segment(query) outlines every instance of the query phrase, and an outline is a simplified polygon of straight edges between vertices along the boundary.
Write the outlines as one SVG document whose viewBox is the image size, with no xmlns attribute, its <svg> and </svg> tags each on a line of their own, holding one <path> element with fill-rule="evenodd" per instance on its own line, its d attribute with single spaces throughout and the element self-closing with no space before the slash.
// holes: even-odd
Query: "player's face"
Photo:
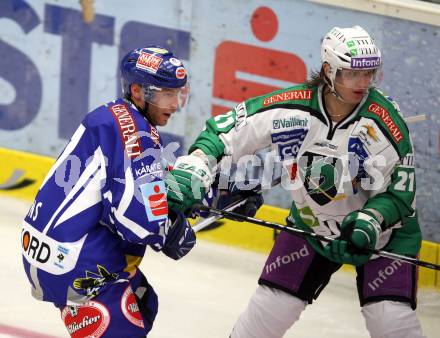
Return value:
<svg viewBox="0 0 440 338">
<path fill-rule="evenodd" d="M 369 70 L 359 70 L 343 69 L 339 69 L 337 72 L 335 82 L 335 88 L 337 92 L 347 103 L 358 104 L 368 92 L 369 89 L 372 85 L 375 80 L 376 76 L 377 70 L 373 69 Z"/>
<path fill-rule="evenodd" d="M 186 84 L 184 87 L 178 88 L 162 88 L 154 92 L 151 98 L 148 103 L 148 111 L 149 119 L 154 125 L 163 126 L 167 124 L 172 114 L 181 109 L 185 106 L 188 96 L 189 88 Z"/>
<path fill-rule="evenodd" d="M 161 107 L 150 104 L 148 107 L 148 118 L 151 123 L 156 126 L 165 126 L 168 122 L 168 121 L 171 117 L 171 115 L 175 113 L 177 109 L 177 106 L 173 105 L 171 105 L 167 108 L 161 108 Z"/>
</svg>

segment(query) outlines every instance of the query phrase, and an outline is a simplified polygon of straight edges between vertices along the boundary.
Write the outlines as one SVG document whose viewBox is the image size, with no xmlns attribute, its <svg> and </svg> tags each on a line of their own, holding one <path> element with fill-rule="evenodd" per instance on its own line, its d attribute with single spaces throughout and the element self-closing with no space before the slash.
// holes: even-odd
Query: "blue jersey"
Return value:
<svg viewBox="0 0 440 338">
<path fill-rule="evenodd" d="M 158 132 L 138 111 L 134 106 L 121 98 L 93 111 L 87 115 L 47 175 L 23 224 L 22 235 L 22 254 L 26 273 L 32 285 L 32 293 L 35 298 L 60 304 L 81 304 L 104 290 L 110 285 L 127 279 L 134 275 L 147 246 L 161 251 L 169 225 L 168 210 L 164 180 L 165 166 L 161 155 L 163 150 Z"/>
</svg>

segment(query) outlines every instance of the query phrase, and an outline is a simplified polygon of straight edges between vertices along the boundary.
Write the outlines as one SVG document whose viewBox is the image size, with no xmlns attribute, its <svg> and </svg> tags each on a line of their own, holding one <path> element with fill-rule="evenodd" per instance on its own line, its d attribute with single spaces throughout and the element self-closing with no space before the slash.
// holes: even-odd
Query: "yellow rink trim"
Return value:
<svg viewBox="0 0 440 338">
<path fill-rule="evenodd" d="M 0 195 L 16 197 L 30 201 L 33 200 L 47 173 L 55 161 L 53 158 L 8 149 L 0 148 Z M 268 253 L 273 245 L 274 235 L 274 230 L 253 224 L 223 220 L 222 226 L 211 230 L 199 232 L 196 237 L 216 242 L 262 253 Z M 285 224 L 285 219 L 288 214 L 288 210 L 272 206 L 264 205 L 258 212 L 255 217 L 277 223 Z M 440 264 L 440 244 L 427 241 L 423 241 L 420 256 L 421 260 Z M 440 271 L 435 271 L 431 269 L 419 268 L 419 286 L 434 287 L 440 289 Z M 352 266 L 343 266 L 345 270 L 353 271 Z"/>
<path fill-rule="evenodd" d="M 33 200 L 47 173 L 55 161 L 53 158 L 2 148 L 0 148 L 0 195 L 4 195 L 21 198 L 29 201 Z"/>
</svg>

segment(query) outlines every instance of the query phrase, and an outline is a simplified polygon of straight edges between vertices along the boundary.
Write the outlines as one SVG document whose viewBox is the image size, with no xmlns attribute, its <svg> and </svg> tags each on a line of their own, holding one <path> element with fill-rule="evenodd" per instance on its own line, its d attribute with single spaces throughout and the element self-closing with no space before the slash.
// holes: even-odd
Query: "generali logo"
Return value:
<svg viewBox="0 0 440 338">
<path fill-rule="evenodd" d="M 134 158 L 141 154 L 142 150 L 140 142 L 137 136 L 137 127 L 130 113 L 125 105 L 121 104 L 115 104 L 109 108 L 118 124 L 120 134 L 126 153 L 129 158 Z"/>
<path fill-rule="evenodd" d="M 312 90 L 292 90 L 294 91 L 282 92 L 284 93 L 275 94 L 263 100 L 263 106 L 267 106 L 271 104 L 285 101 L 298 100 L 311 100 L 312 96 Z"/>
<path fill-rule="evenodd" d="M 383 121 L 390 132 L 394 140 L 398 143 L 403 139 L 403 135 L 398 127 L 394 122 L 386 109 L 376 103 L 371 103 L 369 107 L 368 108 L 368 112 L 370 112 L 376 115 Z"/>
</svg>

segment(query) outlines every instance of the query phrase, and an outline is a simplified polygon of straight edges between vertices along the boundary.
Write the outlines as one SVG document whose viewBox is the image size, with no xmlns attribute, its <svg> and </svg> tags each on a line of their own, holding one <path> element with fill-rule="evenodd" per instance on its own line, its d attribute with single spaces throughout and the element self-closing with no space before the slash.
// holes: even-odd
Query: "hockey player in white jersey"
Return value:
<svg viewBox="0 0 440 338">
<path fill-rule="evenodd" d="M 373 257 L 361 249 L 382 249 L 415 257 L 421 247 L 421 234 L 415 207 L 415 173 L 412 144 L 408 130 L 396 104 L 376 89 L 381 77 L 382 58 L 380 50 L 367 32 L 359 26 L 348 28 L 333 28 L 324 38 L 321 48 L 322 67 L 310 80 L 303 84 L 246 100 L 227 113 L 208 120 L 204 129 L 190 148 L 189 155 L 180 157 L 166 179 L 169 204 L 184 211 L 197 201 L 211 183 L 216 162 L 228 155 L 236 163 L 241 157 L 269 147 L 277 154 L 290 176 L 293 200 L 288 221 L 290 225 L 335 238 L 331 244 L 303 238 L 283 232 L 277 238 L 259 279 L 259 286 L 231 332 L 231 338 L 279 338 L 293 325 L 307 305 L 317 298 L 332 276 L 344 263 L 356 266 L 360 306 L 371 337 L 380 338 L 422 337 L 421 327 L 416 315 L 417 268 L 412 265 L 380 257 Z M 199 182 L 199 189 L 194 189 L 188 182 Z M 334 323 L 344 319 L 338 316 Z"/>
<path fill-rule="evenodd" d="M 182 212 L 168 208 L 163 180 L 165 168 L 161 138 L 155 126 L 165 126 L 171 116 L 186 103 L 189 92 L 186 70 L 181 60 L 164 48 L 153 46 L 130 51 L 122 60 L 120 66 L 123 97 L 100 107 L 87 114 L 45 179 L 23 224 L 22 237 L 22 252 L 25 271 L 32 286 L 32 294 L 37 299 L 54 303 L 61 310 L 61 317 L 71 337 L 89 337 L 134 338 L 145 337 L 152 327 L 158 309 L 158 300 L 154 290 L 138 267 L 147 247 L 160 251 L 174 259 L 182 258 L 195 245 L 195 235 Z"/>
</svg>

